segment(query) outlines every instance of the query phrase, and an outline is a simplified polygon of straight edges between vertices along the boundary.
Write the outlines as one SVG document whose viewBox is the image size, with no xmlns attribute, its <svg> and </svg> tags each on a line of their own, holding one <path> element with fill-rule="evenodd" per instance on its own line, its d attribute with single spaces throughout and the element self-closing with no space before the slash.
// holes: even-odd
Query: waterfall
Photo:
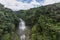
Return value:
<svg viewBox="0 0 60 40">
<path fill-rule="evenodd" d="M 20 20 L 21 22 L 19 24 L 19 29 L 23 30 L 27 27 L 25 27 L 25 23 L 21 18 Z"/>
<path fill-rule="evenodd" d="M 26 28 L 25 23 L 21 18 L 20 21 L 19 25 L 20 35 L 20 40 L 25 40 L 26 38 L 25 32 L 24 32 Z"/>
<path fill-rule="evenodd" d="M 19 40 L 29 40 L 29 31 L 28 33 L 29 30 L 25 24 L 25 21 L 21 19 L 20 19 L 18 31 L 16 32 L 18 32 L 18 36 Z"/>
</svg>

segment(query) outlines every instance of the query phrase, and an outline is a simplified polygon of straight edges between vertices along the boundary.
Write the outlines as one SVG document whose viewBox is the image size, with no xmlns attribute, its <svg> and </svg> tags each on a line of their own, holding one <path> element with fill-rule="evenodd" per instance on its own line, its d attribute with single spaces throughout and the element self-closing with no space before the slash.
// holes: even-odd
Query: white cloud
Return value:
<svg viewBox="0 0 60 40">
<path fill-rule="evenodd" d="M 60 0 L 45 0 L 43 4 L 44 5 L 46 5 L 56 3 L 60 2 Z"/>
<path fill-rule="evenodd" d="M 24 10 L 36 7 L 39 5 L 39 6 L 42 5 L 46 5 L 55 3 L 60 2 L 60 0 L 44 0 L 44 2 L 43 3 L 39 3 L 35 1 L 37 0 L 32 0 L 31 3 L 24 3 L 20 1 L 19 2 L 16 0 L 0 0 L 0 3 L 4 5 L 4 6 L 13 10 Z"/>
</svg>

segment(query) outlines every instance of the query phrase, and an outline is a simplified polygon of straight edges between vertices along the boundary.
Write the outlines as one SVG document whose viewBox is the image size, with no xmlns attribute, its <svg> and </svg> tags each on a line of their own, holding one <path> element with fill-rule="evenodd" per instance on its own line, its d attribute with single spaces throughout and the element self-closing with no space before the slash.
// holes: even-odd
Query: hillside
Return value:
<svg viewBox="0 0 60 40">
<path fill-rule="evenodd" d="M 4 6 L 0 4 L 0 40 L 13 40 L 13 36 L 14 37 L 16 33 L 15 32 L 15 27 L 17 26 L 18 20 L 17 16 L 15 15 L 11 9 L 5 8 L 4 7 Z"/>
<path fill-rule="evenodd" d="M 5 8 L 4 7 L 4 6 L 0 4 L 0 40 L 18 40 L 18 37 L 16 32 L 19 22 L 19 18 L 23 19 L 26 23 L 26 27 L 27 25 L 28 27 L 29 28 L 31 33 L 30 34 L 30 40 L 60 40 L 60 3 L 58 3 L 54 4 L 45 6 L 40 6 L 42 7 L 35 8 L 28 10 L 22 10 L 13 12 L 11 9 Z"/>
<path fill-rule="evenodd" d="M 23 10 L 25 11 L 22 10 L 17 12 L 18 17 L 23 18 L 21 19 L 25 20 L 27 27 L 28 25 L 30 29 L 31 27 L 31 40 L 60 40 L 60 3 L 58 3 L 51 5 L 43 6 L 36 8 L 35 8 L 28 10 Z"/>
</svg>

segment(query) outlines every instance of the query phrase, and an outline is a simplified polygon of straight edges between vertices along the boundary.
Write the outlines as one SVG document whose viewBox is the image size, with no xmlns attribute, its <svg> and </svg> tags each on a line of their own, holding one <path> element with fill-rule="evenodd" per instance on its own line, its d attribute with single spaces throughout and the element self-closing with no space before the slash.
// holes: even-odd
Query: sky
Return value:
<svg viewBox="0 0 60 40">
<path fill-rule="evenodd" d="M 20 10 L 25 10 L 36 7 L 40 6 L 44 5 L 43 6 L 51 4 L 60 2 L 60 0 L 0 0 L 0 3 L 4 5 L 4 7 L 10 8 L 11 9 L 15 11 Z"/>
</svg>

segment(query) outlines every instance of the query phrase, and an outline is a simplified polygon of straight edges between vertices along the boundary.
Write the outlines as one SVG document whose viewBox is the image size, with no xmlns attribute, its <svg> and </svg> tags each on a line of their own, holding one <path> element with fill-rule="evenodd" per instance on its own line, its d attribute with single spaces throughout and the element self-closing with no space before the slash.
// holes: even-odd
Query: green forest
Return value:
<svg viewBox="0 0 60 40">
<path fill-rule="evenodd" d="M 3 8 L 5 7 L 1 4 L 0 5 L 0 40 L 18 40 L 18 36 L 16 31 L 18 27 L 19 23 L 19 18 L 21 18 L 25 21 L 27 26 L 29 27 L 30 31 L 30 40 L 60 40 L 60 3 L 55 3 L 55 4 L 43 6 L 35 8 L 34 8 L 27 10 L 11 11 L 13 10 L 7 8 Z"/>
</svg>

